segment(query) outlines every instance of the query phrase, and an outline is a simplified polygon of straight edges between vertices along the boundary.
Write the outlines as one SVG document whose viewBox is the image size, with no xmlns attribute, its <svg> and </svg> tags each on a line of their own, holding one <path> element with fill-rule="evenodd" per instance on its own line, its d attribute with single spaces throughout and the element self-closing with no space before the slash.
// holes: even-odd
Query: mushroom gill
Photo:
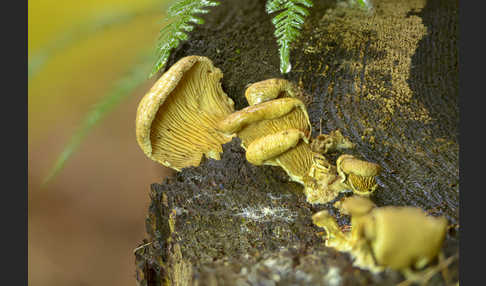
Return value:
<svg viewBox="0 0 486 286">
<path fill-rule="evenodd" d="M 381 172 L 381 167 L 377 164 L 370 162 L 365 161 L 358 159 L 351 155 L 345 154 L 339 157 L 336 162 L 337 166 L 337 170 L 341 178 L 342 182 L 350 185 L 354 192 L 360 195 L 369 195 L 376 190 L 377 186 L 378 186 L 375 177 L 377 175 Z"/>
<path fill-rule="evenodd" d="M 181 59 L 163 74 L 141 101 L 138 107 L 136 119 L 136 135 L 138 144 L 147 156 L 153 160 L 178 171 L 185 167 L 199 165 L 203 155 L 210 158 L 219 159 L 222 151 L 222 144 L 229 142 L 233 136 L 222 134 L 216 131 L 216 124 L 234 111 L 234 103 L 224 92 L 221 87 L 220 80 L 223 75 L 219 68 L 214 67 L 210 59 L 200 56 L 189 56 Z"/>
</svg>

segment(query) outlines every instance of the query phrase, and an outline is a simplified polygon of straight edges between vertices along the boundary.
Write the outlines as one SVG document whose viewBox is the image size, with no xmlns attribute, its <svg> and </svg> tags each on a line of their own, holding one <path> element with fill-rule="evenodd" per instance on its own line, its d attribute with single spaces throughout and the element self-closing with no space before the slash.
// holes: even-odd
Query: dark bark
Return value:
<svg viewBox="0 0 486 286">
<path fill-rule="evenodd" d="M 385 169 L 378 178 L 379 188 L 371 198 L 378 205 L 407 205 L 419 207 L 435 215 L 444 214 L 452 225 L 459 222 L 458 109 L 457 32 L 457 1 L 375 1 L 375 13 L 371 15 L 327 1 L 316 1 L 304 26 L 302 35 L 291 51 L 292 72 L 283 76 L 279 72 L 279 57 L 270 16 L 265 13 L 264 1 L 224 1 L 205 16 L 206 24 L 196 27 L 188 41 L 172 54 L 168 67 L 182 57 L 189 55 L 208 56 L 224 72 L 223 89 L 235 102 L 236 110 L 248 106 L 243 95 L 247 84 L 274 77 L 283 77 L 300 84 L 312 101 L 308 106 L 314 135 L 318 135 L 321 118 L 323 134 L 338 128 L 358 146 L 348 153 L 379 164 Z M 198 167 L 185 169 L 173 178 L 151 186 L 151 204 L 147 220 L 148 243 L 136 251 L 137 279 L 140 285 L 163 285 L 166 281 L 176 285 L 260 285 L 393 285 L 402 280 L 401 274 L 390 270 L 377 275 L 352 266 L 349 256 L 324 246 L 324 231 L 312 224 L 311 214 L 327 208 L 344 224 L 349 220 L 330 205 L 311 205 L 306 202 L 301 186 L 289 181 L 282 169 L 268 166 L 254 166 L 246 162 L 243 150 L 236 139 L 224 146 L 222 160 L 206 160 Z M 458 232 L 449 232 L 444 247 L 446 257 L 458 253 Z M 451 281 L 457 281 L 458 265 L 457 261 L 449 267 Z M 436 274 L 428 285 L 444 285 L 444 277 Z"/>
</svg>

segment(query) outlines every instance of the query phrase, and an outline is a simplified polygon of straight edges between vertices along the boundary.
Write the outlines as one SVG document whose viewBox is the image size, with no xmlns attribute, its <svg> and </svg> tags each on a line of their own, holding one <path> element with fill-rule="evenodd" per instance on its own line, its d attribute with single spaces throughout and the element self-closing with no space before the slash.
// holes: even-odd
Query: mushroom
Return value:
<svg viewBox="0 0 486 286">
<path fill-rule="evenodd" d="M 352 229 L 350 233 L 342 233 L 336 226 L 336 222 L 325 212 L 319 212 L 313 215 L 313 221 L 317 226 L 324 227 L 329 237 L 335 241 L 325 242 L 327 246 L 333 247 L 340 251 L 349 252 L 355 258 L 354 265 L 377 272 L 387 267 L 395 270 L 399 270 L 406 274 L 424 268 L 437 257 L 444 241 L 447 229 L 447 220 L 443 217 L 435 217 L 429 216 L 421 209 L 414 207 L 400 207 L 396 206 L 376 207 L 372 201 L 363 197 L 350 197 L 344 201 L 342 206 L 345 211 L 351 215 L 351 223 Z"/>
<path fill-rule="evenodd" d="M 299 99 L 293 98 L 280 98 L 249 106 L 241 110 L 235 112 L 225 118 L 218 125 L 218 129 L 225 134 L 232 134 L 237 132 L 243 134 L 243 137 L 239 136 L 243 141 L 243 147 L 246 149 L 247 144 L 263 134 L 270 134 L 276 131 L 285 130 L 285 128 L 295 126 L 295 128 L 301 130 L 306 133 L 306 137 L 310 139 L 310 134 L 311 126 L 305 105 Z"/>
<path fill-rule="evenodd" d="M 136 136 L 138 144 L 146 155 L 151 159 L 165 166 L 179 171 L 185 167 L 199 165 L 203 155 L 209 158 L 219 159 L 222 151 L 222 144 L 229 142 L 233 136 L 232 134 L 223 134 L 216 131 L 217 124 L 234 111 L 234 103 L 222 90 L 220 80 L 223 75 L 220 69 L 215 67 L 210 59 L 202 56 L 188 56 L 181 59 L 166 71 L 142 99 L 138 106 L 136 118 Z"/>
<path fill-rule="evenodd" d="M 325 245 L 328 247 L 332 247 L 340 251 L 351 251 L 351 246 L 348 242 L 347 234 L 342 232 L 338 224 L 335 219 L 331 216 L 327 210 L 322 210 L 312 216 L 312 221 L 316 226 L 321 227 L 325 229 L 326 235 Z"/>
<path fill-rule="evenodd" d="M 261 81 L 249 85 L 245 92 L 245 96 L 250 106 L 251 105 L 255 105 L 263 102 L 282 97 L 292 97 L 296 98 L 303 99 L 303 92 L 296 85 L 289 81 L 284 79 L 277 78 L 274 78 Z"/>
<path fill-rule="evenodd" d="M 343 203 L 341 208 L 343 212 L 344 213 L 350 215 L 355 218 L 366 214 L 376 207 L 376 206 L 370 199 L 358 197 L 350 197 L 352 198 L 345 199 Z"/>
<path fill-rule="evenodd" d="M 241 139 L 241 145 L 246 151 L 246 158 L 252 163 L 256 165 L 267 165 L 280 166 L 285 170 L 292 180 L 303 183 L 303 179 L 312 164 L 312 158 L 313 154 L 308 144 L 311 133 L 311 127 L 307 111 L 303 102 L 296 98 L 284 97 L 267 101 L 249 106 L 230 115 L 220 122 L 218 126 L 218 130 L 228 135 L 235 133 L 237 137 Z"/>
<path fill-rule="evenodd" d="M 262 165 L 266 161 L 270 160 L 295 147 L 299 143 L 300 139 L 307 141 L 305 133 L 297 129 L 293 129 L 289 129 L 255 139 L 248 147 L 246 151 L 246 157 L 249 162 L 255 165 Z"/>
<path fill-rule="evenodd" d="M 345 154 L 339 157 L 336 162 L 337 167 L 337 171 L 341 178 L 341 182 L 345 183 L 351 187 L 354 193 L 364 196 L 369 195 L 375 191 L 378 186 L 376 182 L 375 176 L 379 174 L 382 168 L 377 164 L 370 162 L 365 161 L 358 159 L 351 155 Z"/>
</svg>

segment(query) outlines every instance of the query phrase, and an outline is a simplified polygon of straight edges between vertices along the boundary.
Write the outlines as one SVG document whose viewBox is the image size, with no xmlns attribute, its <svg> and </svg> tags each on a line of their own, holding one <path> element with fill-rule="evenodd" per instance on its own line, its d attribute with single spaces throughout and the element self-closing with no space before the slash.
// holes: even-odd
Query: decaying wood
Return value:
<svg viewBox="0 0 486 286">
<path fill-rule="evenodd" d="M 374 3 L 375 11 L 371 14 L 331 1 L 316 1 L 304 26 L 302 35 L 291 51 L 292 70 L 285 78 L 300 85 L 309 99 L 308 110 L 315 137 L 322 121 L 322 133 L 338 129 L 357 146 L 347 153 L 379 165 L 384 169 L 377 179 L 379 186 L 371 198 L 376 205 L 407 205 L 419 207 L 434 215 L 443 214 L 451 224 L 458 224 L 459 203 L 458 128 L 459 124 L 457 54 L 457 1 L 413 1 L 381 0 Z M 151 203 L 147 218 L 147 239 L 136 249 L 137 281 L 141 285 L 394 285 L 404 280 L 400 273 L 389 271 L 376 275 L 353 266 L 349 256 L 324 246 L 325 231 L 312 223 L 311 215 L 324 209 L 337 218 L 341 228 L 348 222 L 348 217 L 340 214 L 330 205 L 311 205 L 306 202 L 300 185 L 290 181 L 282 168 L 271 166 L 255 166 L 248 163 L 238 138 L 224 145 L 221 160 L 206 159 L 199 167 L 186 168 L 171 179 L 151 186 Z M 244 96 L 245 86 L 269 78 L 280 77 L 278 52 L 270 16 L 265 13 L 265 1 L 251 0 L 244 1 L 226 0 L 205 15 L 206 23 L 193 31 L 189 40 L 173 53 L 168 66 L 187 55 L 208 56 L 224 74 L 221 87 L 235 101 L 235 109 L 239 110 L 248 105 Z M 446 259 L 458 253 L 458 232 L 449 232 L 443 249 Z M 457 281 L 459 264 L 455 261 L 447 266 L 447 281 Z M 444 278 L 438 273 L 428 280 L 428 285 L 444 285 Z M 329 160 L 334 163 L 339 153 L 329 155 Z"/>
</svg>

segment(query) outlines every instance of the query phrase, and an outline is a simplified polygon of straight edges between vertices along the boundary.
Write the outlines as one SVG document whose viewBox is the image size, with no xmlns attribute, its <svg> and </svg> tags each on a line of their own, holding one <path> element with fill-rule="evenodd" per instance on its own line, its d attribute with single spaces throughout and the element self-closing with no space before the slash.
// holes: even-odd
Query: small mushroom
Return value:
<svg viewBox="0 0 486 286">
<path fill-rule="evenodd" d="M 316 226 L 324 228 L 326 232 L 326 239 L 325 244 L 326 246 L 335 248 L 341 251 L 346 251 L 351 250 L 350 245 L 346 234 L 342 232 L 333 216 L 331 216 L 327 210 L 323 210 L 316 213 L 312 216 L 312 221 Z"/>
<path fill-rule="evenodd" d="M 376 205 L 370 200 L 366 198 L 358 197 L 350 197 L 352 198 L 345 199 L 343 203 L 341 208 L 343 212 L 355 218 L 362 216 L 369 213 L 370 211 L 376 207 Z"/>
<path fill-rule="evenodd" d="M 230 141 L 233 136 L 232 134 L 223 134 L 216 131 L 216 124 L 234 111 L 234 103 L 222 90 L 220 80 L 223 75 L 219 68 L 215 67 L 210 59 L 200 56 L 188 56 L 181 59 L 166 71 L 142 99 L 138 106 L 136 118 L 136 136 L 138 144 L 146 155 L 151 159 L 163 165 L 179 171 L 185 167 L 199 165 L 203 155 L 210 158 L 219 159 L 223 144 Z"/>
<path fill-rule="evenodd" d="M 379 174 L 382 168 L 377 164 L 370 162 L 365 161 L 358 159 L 351 155 L 345 154 L 338 158 L 336 163 L 337 167 L 337 171 L 341 178 L 341 182 L 348 184 L 352 189 L 354 193 L 365 196 L 370 194 L 375 191 L 378 186 L 376 182 L 375 176 Z"/>
<path fill-rule="evenodd" d="M 377 207 L 369 199 L 361 197 L 350 197 L 343 202 L 343 209 L 351 215 L 351 225 L 352 229 L 350 233 L 344 233 L 337 229 L 335 221 L 325 214 L 317 213 L 313 216 L 313 221 L 317 226 L 324 227 L 330 238 L 336 239 L 331 244 L 326 242 L 328 246 L 333 247 L 340 251 L 349 252 L 355 258 L 354 265 L 377 272 L 382 271 L 386 267 L 408 273 L 424 268 L 437 257 L 444 241 L 447 229 L 447 220 L 443 217 L 435 217 L 429 216 L 421 209 L 414 207 L 399 207 L 395 206 Z"/>
<path fill-rule="evenodd" d="M 265 131 L 271 132 L 284 130 L 286 126 L 294 127 L 307 133 L 306 137 L 310 137 L 310 123 L 305 106 L 300 100 L 293 98 L 281 98 L 250 106 L 235 112 L 223 119 L 218 125 L 218 129 L 225 134 L 242 133 L 248 133 L 248 138 L 239 137 L 246 142 L 265 134 Z M 246 132 L 245 129 L 251 129 Z"/>
</svg>

